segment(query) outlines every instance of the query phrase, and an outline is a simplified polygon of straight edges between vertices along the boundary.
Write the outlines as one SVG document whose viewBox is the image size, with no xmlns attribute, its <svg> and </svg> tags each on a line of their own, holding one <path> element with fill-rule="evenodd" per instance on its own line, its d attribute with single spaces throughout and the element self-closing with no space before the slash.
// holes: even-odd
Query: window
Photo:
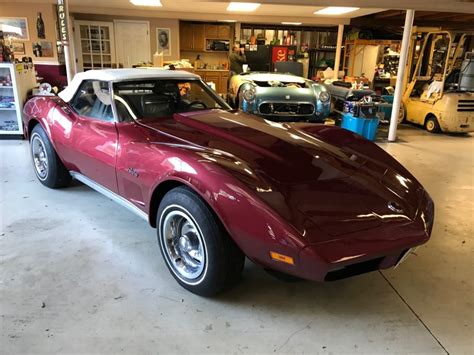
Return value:
<svg viewBox="0 0 474 355">
<path fill-rule="evenodd" d="M 71 105 L 76 112 L 80 116 L 97 119 L 105 121 L 113 121 L 113 117 L 110 94 L 107 82 L 90 80 L 82 83 L 78 91 L 72 100 Z"/>
<path fill-rule="evenodd" d="M 215 109 L 231 110 L 229 106 L 200 80 L 153 79 L 129 81 L 114 84 L 114 94 L 118 114 L 121 121 L 128 121 L 131 114 L 139 119 L 152 119 L 170 117 L 175 113 L 189 112 L 202 110 Z"/>
</svg>

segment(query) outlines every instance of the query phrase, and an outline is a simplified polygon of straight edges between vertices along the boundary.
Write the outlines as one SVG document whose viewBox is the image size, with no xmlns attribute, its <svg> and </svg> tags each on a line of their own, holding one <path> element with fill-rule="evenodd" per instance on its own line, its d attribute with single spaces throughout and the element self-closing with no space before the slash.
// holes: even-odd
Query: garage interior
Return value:
<svg viewBox="0 0 474 355">
<path fill-rule="evenodd" d="M 146 2 L 122 0 L 0 1 L 0 49 L 0 151 L 0 276 L 1 352 L 5 354 L 40 353 L 252 353 L 308 353 L 312 354 L 373 353 L 471 354 L 474 350 L 474 247 L 472 242 L 474 214 L 474 47 L 473 32 L 474 8 L 472 1 L 362 1 L 258 0 L 259 5 L 251 12 L 228 11 L 229 1 L 171 0 Z M 285 61 L 305 78 L 325 84 L 332 97 L 331 112 L 323 124 L 336 125 L 366 136 L 402 164 L 427 189 L 436 207 L 432 237 L 397 268 L 380 270 L 333 282 L 285 282 L 272 276 L 247 258 L 241 281 L 236 287 L 212 298 L 199 297 L 179 286 L 168 271 L 158 246 L 155 229 L 123 207 L 74 179 L 70 188 L 51 190 L 40 184 L 33 170 L 29 142 L 24 137 L 21 108 L 32 95 L 52 95 L 66 87 L 76 73 L 93 69 L 164 67 L 196 73 L 225 100 L 229 90 L 230 70 L 229 55 L 237 43 L 247 55 L 249 70 L 274 71 L 277 66 L 270 56 L 250 59 L 259 46 L 285 46 Z M 371 104 L 372 111 L 355 115 L 349 94 L 363 89 L 384 100 Z M 353 119 L 378 121 L 372 137 L 352 126 Z M 433 113 L 423 106 L 447 100 L 454 94 L 462 98 Z M 13 20 L 27 28 L 26 32 L 9 35 Z M 461 112 L 463 117 L 451 124 L 448 115 Z M 339 8 L 339 12 L 324 12 L 329 6 Z M 67 41 L 61 39 L 62 29 L 67 32 Z M 95 28 L 103 38 L 92 37 Z M 65 14 L 58 11 L 58 4 L 64 6 Z M 61 15 L 68 19 L 61 28 Z"/>
</svg>

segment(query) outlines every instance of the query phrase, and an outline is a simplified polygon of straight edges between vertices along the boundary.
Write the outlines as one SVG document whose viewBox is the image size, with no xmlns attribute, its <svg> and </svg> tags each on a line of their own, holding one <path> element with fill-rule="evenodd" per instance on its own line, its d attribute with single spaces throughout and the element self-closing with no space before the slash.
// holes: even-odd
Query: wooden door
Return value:
<svg viewBox="0 0 474 355">
<path fill-rule="evenodd" d="M 193 25 L 189 23 L 181 22 L 180 25 L 180 49 L 183 50 L 192 50 L 194 49 L 193 32 Z"/>
<path fill-rule="evenodd" d="M 206 24 L 205 27 L 205 37 L 208 39 L 215 39 L 219 38 L 218 35 L 218 26 L 216 25 L 210 25 Z"/>
<path fill-rule="evenodd" d="M 215 84 L 216 88 L 216 92 L 220 92 L 220 77 L 219 73 L 215 72 L 209 72 L 206 74 L 206 78 L 205 82 L 207 83 L 212 82 Z"/>
<path fill-rule="evenodd" d="M 224 25 L 219 25 L 218 27 L 218 31 L 217 36 L 218 34 L 218 39 L 221 39 L 230 40 L 230 26 Z"/>
<path fill-rule="evenodd" d="M 205 26 L 202 24 L 194 24 L 193 27 L 193 49 L 199 51 L 204 51 L 205 49 Z"/>
<path fill-rule="evenodd" d="M 227 74 L 223 73 L 221 73 L 219 84 L 219 88 L 218 93 L 225 94 L 227 93 L 228 89 L 228 78 Z"/>
</svg>

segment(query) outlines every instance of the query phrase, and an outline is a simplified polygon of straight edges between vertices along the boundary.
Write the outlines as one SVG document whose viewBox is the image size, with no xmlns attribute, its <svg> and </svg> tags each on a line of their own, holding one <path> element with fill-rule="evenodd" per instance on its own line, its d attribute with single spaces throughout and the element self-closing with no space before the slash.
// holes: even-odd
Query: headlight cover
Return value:
<svg viewBox="0 0 474 355">
<path fill-rule="evenodd" d="M 328 92 L 324 91 L 319 94 L 319 100 L 324 103 L 328 102 L 330 99 L 330 94 Z"/>
<path fill-rule="evenodd" d="M 256 92 L 254 88 L 249 88 L 245 90 L 244 89 L 243 95 L 244 99 L 248 102 L 250 102 L 254 100 L 256 95 Z"/>
</svg>

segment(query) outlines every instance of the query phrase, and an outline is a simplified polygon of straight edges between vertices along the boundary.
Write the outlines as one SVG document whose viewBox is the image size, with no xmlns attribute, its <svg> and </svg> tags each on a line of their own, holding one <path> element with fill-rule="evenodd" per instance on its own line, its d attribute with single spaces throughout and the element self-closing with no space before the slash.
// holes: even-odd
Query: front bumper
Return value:
<svg viewBox="0 0 474 355">
<path fill-rule="evenodd" d="M 338 239 L 307 245 L 300 250 L 293 266 L 279 263 L 275 269 L 295 276 L 314 281 L 332 281 L 381 269 L 386 269 L 396 266 L 411 249 L 420 246 L 429 240 L 432 229 L 434 217 L 434 204 L 426 192 L 414 220 L 404 225 L 387 225 L 368 231 L 363 231 Z"/>
</svg>

